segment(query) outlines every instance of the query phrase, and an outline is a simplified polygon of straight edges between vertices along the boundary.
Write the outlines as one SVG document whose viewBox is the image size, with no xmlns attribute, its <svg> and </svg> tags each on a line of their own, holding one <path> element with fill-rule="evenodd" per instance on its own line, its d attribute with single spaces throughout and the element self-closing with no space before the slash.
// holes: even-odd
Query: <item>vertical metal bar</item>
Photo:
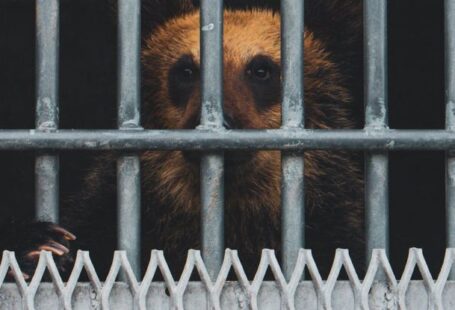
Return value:
<svg viewBox="0 0 455 310">
<path fill-rule="evenodd" d="M 388 126 L 387 111 L 387 8 L 386 0 L 368 0 L 364 1 L 365 17 L 365 76 L 366 80 L 365 91 L 365 131 L 385 130 Z M 388 152 L 366 152 L 365 167 L 365 197 L 367 256 L 368 260 L 374 248 L 383 248 L 388 250 L 389 215 L 388 210 Z"/>
<path fill-rule="evenodd" d="M 36 115 L 36 126 L 37 130 L 50 131 L 57 129 L 59 121 L 58 112 L 58 74 L 59 52 L 59 0 L 41 0 L 36 2 L 36 28 L 37 51 L 36 55 L 37 61 L 37 92 Z M 58 222 L 59 181 L 59 160 L 58 155 L 48 154 L 41 154 L 37 156 L 35 165 L 36 187 L 36 216 L 38 220 L 42 220 Z"/>
<path fill-rule="evenodd" d="M 117 161 L 117 188 L 118 210 L 118 248 L 127 251 L 129 260 L 136 274 L 139 275 L 140 269 L 140 208 L 141 204 L 140 167 L 140 161 L 137 156 L 122 156 Z"/>
<path fill-rule="evenodd" d="M 118 7 L 119 20 L 118 27 L 119 51 L 119 80 L 118 127 L 122 130 L 140 130 L 140 34 L 140 0 L 119 0 Z M 118 159 L 117 166 L 118 219 L 118 245 L 120 250 L 126 250 L 133 269 L 138 276 L 140 272 L 140 220 L 141 206 L 140 163 L 139 157 L 135 155 L 124 155 Z"/>
<path fill-rule="evenodd" d="M 304 128 L 304 120 L 303 60 L 304 20 L 304 1 L 298 0 L 282 0 L 281 5 L 281 21 L 282 33 L 281 50 L 283 87 L 282 96 L 282 128 Z M 289 280 L 294 269 L 299 249 L 304 246 L 304 218 L 305 214 L 304 205 L 304 161 L 303 154 L 295 154 L 282 152 L 282 250 L 283 270 L 285 275 Z"/>
<path fill-rule="evenodd" d="M 453 132 L 455 131 L 455 0 L 445 0 L 445 61 L 446 75 L 445 79 L 446 87 L 446 130 Z M 447 248 L 455 248 L 455 150 L 446 152 L 446 220 Z M 455 275 L 453 272 L 449 275 L 451 280 L 455 280 Z"/>
<path fill-rule="evenodd" d="M 201 60 L 202 104 L 200 129 L 206 129 L 219 130 L 223 128 L 223 51 L 222 47 L 223 39 L 223 0 L 201 0 Z M 223 152 L 204 154 L 201 161 L 201 215 L 202 253 L 210 276 L 215 279 L 221 267 L 224 251 L 224 175 L 224 159 Z"/>
</svg>

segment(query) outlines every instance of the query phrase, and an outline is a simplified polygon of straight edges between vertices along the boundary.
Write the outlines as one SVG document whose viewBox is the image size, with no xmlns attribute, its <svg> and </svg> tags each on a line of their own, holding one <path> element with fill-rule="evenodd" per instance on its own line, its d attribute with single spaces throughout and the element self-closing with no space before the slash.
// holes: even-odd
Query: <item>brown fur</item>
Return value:
<svg viewBox="0 0 455 310">
<path fill-rule="evenodd" d="M 363 222 L 362 207 L 362 186 L 361 169 L 355 156 L 342 152 L 310 151 L 305 153 L 306 164 L 305 171 L 307 215 L 307 247 L 313 248 L 322 265 L 327 267 L 336 247 L 348 247 L 352 249 L 356 258 L 361 259 Z M 163 248 L 173 266 L 182 265 L 187 248 L 199 248 L 199 212 L 200 208 L 199 165 L 186 160 L 181 151 L 154 152 L 150 151 L 141 154 L 144 215 L 144 249 L 146 253 L 152 248 Z M 225 195 L 226 214 L 225 237 L 226 247 L 239 249 L 250 273 L 255 269 L 258 256 L 262 248 L 280 249 L 280 228 L 281 156 L 279 151 L 258 151 L 251 154 L 253 158 L 246 163 L 226 166 Z M 226 11 L 225 16 L 224 47 L 224 113 L 235 119 L 238 129 L 279 128 L 281 121 L 280 97 L 271 105 L 266 108 L 257 107 L 252 91 L 244 79 L 245 66 L 255 55 L 265 55 L 280 64 L 280 19 L 278 14 L 266 10 Z M 183 55 L 192 55 L 197 65 L 200 56 L 199 41 L 199 16 L 196 11 L 170 20 L 146 38 L 142 54 L 143 70 L 143 102 L 144 127 L 151 129 L 193 129 L 197 124 L 200 107 L 200 95 L 199 82 L 185 106 L 176 106 L 170 99 L 168 77 L 170 68 Z M 351 113 L 351 97 L 345 85 L 344 76 L 323 43 L 306 29 L 304 43 L 305 59 L 304 69 L 305 79 L 306 127 L 322 129 L 339 128 L 353 128 L 355 123 Z M 115 194 L 114 188 L 105 186 L 115 177 L 112 154 L 100 160 L 86 180 L 85 202 L 109 217 L 114 213 L 115 199 L 111 199 L 111 208 L 106 208 L 106 196 Z M 85 208 L 78 212 L 78 216 L 86 219 L 82 228 L 75 231 L 80 234 L 93 234 L 92 222 L 88 219 Z M 236 155 L 231 152 L 227 152 L 225 158 Z M 91 248 L 90 242 L 85 245 Z"/>
</svg>

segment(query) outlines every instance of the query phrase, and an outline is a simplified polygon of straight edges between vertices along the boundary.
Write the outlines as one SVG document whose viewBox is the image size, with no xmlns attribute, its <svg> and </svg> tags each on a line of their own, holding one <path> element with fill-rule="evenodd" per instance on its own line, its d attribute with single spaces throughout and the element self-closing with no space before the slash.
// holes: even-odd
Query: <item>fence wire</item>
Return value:
<svg viewBox="0 0 455 310">
<path fill-rule="evenodd" d="M 447 249 L 439 275 L 435 279 L 430 272 L 421 249 L 409 249 L 408 259 L 404 271 L 399 279 L 394 273 L 384 250 L 374 250 L 363 281 L 356 271 L 347 250 L 340 249 L 336 251 L 332 267 L 327 279 L 323 279 L 310 250 L 301 249 L 289 281 L 287 281 L 273 250 L 263 250 L 256 274 L 252 280 L 247 278 L 236 250 L 226 249 L 221 269 L 216 278 L 212 280 L 199 251 L 189 250 L 184 269 L 179 279 L 174 279 L 162 251 L 152 250 L 147 270 L 142 279 L 138 280 L 124 250 L 115 252 L 110 270 L 104 283 L 99 278 L 87 251 L 78 251 L 72 272 L 67 282 L 63 282 L 50 252 L 41 252 L 35 274 L 27 283 L 16 260 L 14 252 L 4 251 L 0 267 L 0 309 L 7 309 L 88 309 L 266 309 L 363 309 L 453 309 L 455 302 L 455 282 L 447 280 L 455 261 L 455 248 Z M 90 284 L 77 282 L 84 270 L 90 280 Z M 53 284 L 41 282 L 46 271 L 49 272 Z M 4 282 L 8 273 L 13 274 L 16 284 Z M 340 273 L 344 268 L 349 281 L 339 281 Z M 268 269 L 273 275 L 275 281 L 264 281 Z M 420 273 L 422 280 L 411 281 L 415 270 Z M 194 271 L 199 275 L 200 282 L 190 282 Z M 237 281 L 226 281 L 231 271 L 235 273 Z M 121 270 L 124 274 L 125 282 L 116 282 Z M 301 280 L 306 270 L 311 275 L 307 282 Z M 155 274 L 162 274 L 163 282 L 154 281 Z M 378 275 L 383 280 L 378 281 Z"/>
</svg>

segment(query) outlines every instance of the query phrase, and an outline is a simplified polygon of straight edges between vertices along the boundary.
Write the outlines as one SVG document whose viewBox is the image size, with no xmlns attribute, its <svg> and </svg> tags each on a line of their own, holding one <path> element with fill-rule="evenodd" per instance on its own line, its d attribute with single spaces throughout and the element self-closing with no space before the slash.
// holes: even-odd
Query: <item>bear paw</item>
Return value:
<svg viewBox="0 0 455 310">
<path fill-rule="evenodd" d="M 74 254 L 71 250 L 70 243 L 76 239 L 76 236 L 59 225 L 49 222 L 31 222 L 19 224 L 14 223 L 7 233 L 2 236 L 8 239 L 3 246 L 6 250 L 14 251 L 25 280 L 30 279 L 34 273 L 42 250 L 51 252 L 57 267 L 61 275 L 65 275 L 70 272 L 74 261 Z M 14 280 L 13 272 L 9 271 L 8 276 L 8 280 Z"/>
</svg>

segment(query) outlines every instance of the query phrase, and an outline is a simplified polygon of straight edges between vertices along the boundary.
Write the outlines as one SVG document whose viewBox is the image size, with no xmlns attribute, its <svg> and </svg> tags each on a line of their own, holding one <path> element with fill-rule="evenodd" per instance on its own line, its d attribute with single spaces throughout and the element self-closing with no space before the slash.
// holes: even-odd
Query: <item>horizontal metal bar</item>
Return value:
<svg viewBox="0 0 455 310">
<path fill-rule="evenodd" d="M 231 149 L 248 150 L 260 149 L 267 150 L 308 150 L 312 149 L 361 150 L 449 150 L 455 148 L 455 134 L 442 130 L 385 130 L 381 131 L 345 130 L 273 129 L 275 130 L 227 130 L 223 131 L 195 130 L 146 130 L 142 131 L 126 130 L 60 130 L 53 132 L 42 132 L 34 130 L 0 130 L 0 150 L 122 150 L 126 151 L 139 150 L 171 150 L 175 149 L 208 151 L 213 150 L 227 150 Z"/>
</svg>

